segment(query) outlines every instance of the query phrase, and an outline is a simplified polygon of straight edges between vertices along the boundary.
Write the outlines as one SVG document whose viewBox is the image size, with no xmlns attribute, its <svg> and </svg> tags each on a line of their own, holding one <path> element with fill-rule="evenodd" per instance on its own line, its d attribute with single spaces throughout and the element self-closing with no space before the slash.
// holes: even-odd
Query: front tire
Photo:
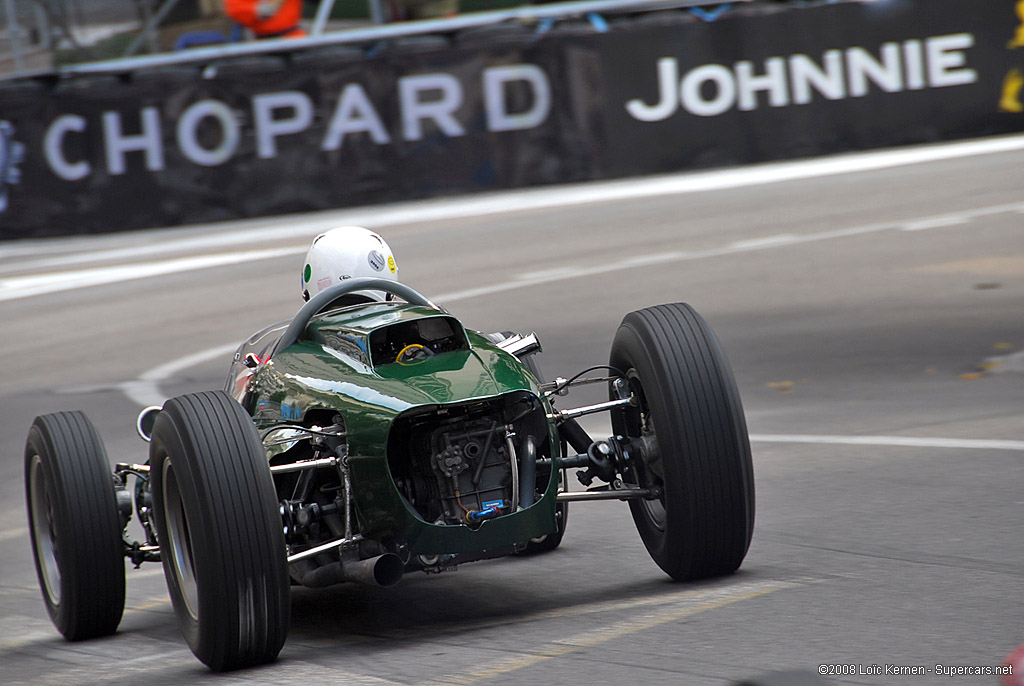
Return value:
<svg viewBox="0 0 1024 686">
<path fill-rule="evenodd" d="M 182 396 L 167 401 L 155 422 L 150 450 L 155 521 L 168 589 L 181 631 L 195 656 L 214 671 L 225 671 L 274 661 L 286 639 L 291 612 L 285 542 L 272 479 L 258 433 L 243 409 L 225 393 L 217 391 Z"/>
<path fill-rule="evenodd" d="M 114 634 L 123 614 L 125 599 L 124 551 L 113 480 L 103 443 L 89 419 L 82 412 L 63 412 L 36 417 L 28 434 L 25 453 L 25 477 L 29 527 L 36 569 L 47 611 L 54 625 L 67 640 L 76 641 Z"/>
<path fill-rule="evenodd" d="M 612 426 L 616 434 L 647 441 L 640 471 L 642 485 L 661 488 L 660 499 L 629 501 L 635 524 L 653 560 L 674 580 L 693 580 L 732 573 L 740 566 L 750 545 L 754 521 L 754 481 L 748 435 L 740 399 L 730 367 L 710 326 L 688 305 L 678 302 L 629 313 L 622 321 L 611 347 L 610 365 L 626 373 L 632 391 L 639 397 L 640 407 L 612 412 Z"/>
</svg>

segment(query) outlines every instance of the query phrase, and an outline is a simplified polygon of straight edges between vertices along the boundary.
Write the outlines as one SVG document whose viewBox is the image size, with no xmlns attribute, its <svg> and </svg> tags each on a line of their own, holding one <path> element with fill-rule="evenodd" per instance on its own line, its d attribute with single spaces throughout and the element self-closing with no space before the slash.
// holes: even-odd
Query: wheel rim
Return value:
<svg viewBox="0 0 1024 686">
<path fill-rule="evenodd" d="M 630 368 L 627 372 L 627 376 L 631 389 L 637 396 L 639 400 L 639 411 L 640 419 L 639 426 L 632 426 L 627 422 L 627 430 L 630 437 L 652 437 L 657 441 L 657 436 L 654 424 L 638 374 L 634 368 Z M 664 494 L 659 499 L 642 499 L 638 501 L 651 524 L 656 530 L 663 533 L 665 529 L 666 513 L 664 502 Z M 662 486 L 663 482 L 647 465 L 645 460 L 644 469 L 651 486 Z"/>
<path fill-rule="evenodd" d="M 34 455 L 31 462 L 29 479 L 31 499 L 31 527 L 43 588 L 52 606 L 59 606 L 61 599 L 61 574 L 57 559 L 58 540 L 55 530 L 52 504 L 46 486 L 46 479 L 42 471 L 42 463 L 39 455 Z"/>
<path fill-rule="evenodd" d="M 162 477 L 163 485 L 163 499 L 166 523 L 166 534 L 169 539 L 166 546 L 170 571 L 173 575 L 186 610 L 194 621 L 198 621 L 198 589 L 195 572 L 193 551 L 188 522 L 185 513 L 180 491 L 177 482 L 171 460 L 168 458 L 164 460 Z"/>
</svg>

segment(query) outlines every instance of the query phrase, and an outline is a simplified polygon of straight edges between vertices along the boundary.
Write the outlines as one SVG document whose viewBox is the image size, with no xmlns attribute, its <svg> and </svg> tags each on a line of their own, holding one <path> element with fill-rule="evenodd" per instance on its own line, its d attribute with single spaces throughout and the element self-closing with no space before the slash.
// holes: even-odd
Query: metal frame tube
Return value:
<svg viewBox="0 0 1024 686">
<path fill-rule="evenodd" d="M 277 474 L 316 469 L 334 467 L 338 465 L 339 461 L 336 457 L 326 458 L 279 465 L 270 466 L 270 470 L 271 474 Z"/>
<path fill-rule="evenodd" d="M 341 462 L 341 469 L 343 474 L 344 496 L 345 510 L 344 515 L 345 539 L 353 539 L 352 512 L 352 488 L 350 472 L 347 462 L 343 459 Z"/>
<path fill-rule="evenodd" d="M 362 535 L 353 535 L 355 536 L 337 539 L 286 557 L 289 564 L 299 561 L 353 544 L 363 540 Z"/>
<path fill-rule="evenodd" d="M 321 0 L 318 6 L 313 25 L 311 29 L 311 35 L 316 36 L 321 35 L 324 31 L 327 21 L 334 6 L 336 0 Z"/>
<path fill-rule="evenodd" d="M 585 415 L 592 414 L 625 406 L 635 406 L 636 402 L 632 395 L 630 398 L 614 400 L 587 406 L 576 408 L 556 411 L 555 413 L 548 415 L 549 419 L 560 421 L 577 418 Z"/>
<path fill-rule="evenodd" d="M 537 450 L 533 436 L 527 436 L 524 442 L 524 454 L 520 463 L 522 471 L 520 482 L 519 507 L 524 509 L 534 504 L 536 485 L 537 459 Z"/>
<path fill-rule="evenodd" d="M 608 500 L 616 500 L 649 499 L 655 497 L 654 492 L 649 489 L 635 488 L 624 488 L 624 489 L 601 491 L 569 491 L 558 493 L 555 499 L 559 502 L 574 502 Z"/>
<path fill-rule="evenodd" d="M 519 494 L 520 490 L 519 475 L 519 466 L 514 444 L 515 433 L 512 429 L 511 425 L 506 426 L 506 447 L 510 462 L 512 486 L 512 503 L 513 511 L 519 508 Z"/>
<path fill-rule="evenodd" d="M 160 25 L 170 12 L 176 5 L 179 0 L 165 0 L 164 4 L 158 8 L 157 12 L 148 17 L 142 28 L 140 33 L 127 49 L 125 53 L 126 57 L 135 54 L 144 42 L 148 42 L 150 49 L 155 51 L 157 47 L 156 37 L 154 33 L 155 29 Z M 144 3 L 143 7 L 148 11 L 149 5 Z"/>
<path fill-rule="evenodd" d="M 242 44 L 195 48 L 178 53 L 64 66 L 59 73 L 94 73 L 123 72 L 152 67 L 208 61 L 244 55 L 287 52 L 303 48 L 355 42 L 365 43 L 417 35 L 444 33 L 505 22 L 579 17 L 591 13 L 603 13 L 619 11 L 644 11 L 749 2 L 754 0 L 582 0 L 538 6 L 527 6 L 514 9 L 472 13 L 448 18 L 404 22 L 363 29 L 348 30 L 296 39 L 276 39 Z"/>
</svg>

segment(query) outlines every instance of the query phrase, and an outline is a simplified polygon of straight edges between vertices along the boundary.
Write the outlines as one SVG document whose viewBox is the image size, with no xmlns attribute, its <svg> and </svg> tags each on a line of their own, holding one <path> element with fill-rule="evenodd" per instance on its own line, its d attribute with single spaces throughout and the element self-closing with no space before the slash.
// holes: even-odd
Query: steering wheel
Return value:
<svg viewBox="0 0 1024 686">
<path fill-rule="evenodd" d="M 432 351 L 421 344 L 408 344 L 400 351 L 396 357 L 395 362 L 404 365 L 412 364 L 423 361 L 435 354 Z"/>
<path fill-rule="evenodd" d="M 408 286 L 388 279 L 367 277 L 349 279 L 331 286 L 314 296 L 299 309 L 275 346 L 274 353 L 285 349 L 299 340 L 312 318 L 341 296 L 357 291 L 366 290 L 379 290 L 396 296 L 411 304 L 424 306 L 443 311 L 443 310 L 417 291 Z"/>
</svg>

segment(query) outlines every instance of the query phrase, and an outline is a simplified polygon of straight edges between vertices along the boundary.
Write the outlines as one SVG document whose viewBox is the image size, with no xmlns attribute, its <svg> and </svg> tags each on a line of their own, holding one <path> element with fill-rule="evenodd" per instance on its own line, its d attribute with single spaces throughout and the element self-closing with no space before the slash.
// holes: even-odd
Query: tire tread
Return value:
<svg viewBox="0 0 1024 686">
<path fill-rule="evenodd" d="M 226 671 L 276 660 L 286 638 L 290 612 L 289 588 L 281 521 L 276 512 L 276 496 L 263 449 L 251 420 L 231 397 L 219 390 L 176 397 L 164 406 L 178 431 L 186 457 L 179 455 L 172 459 L 179 481 L 185 477 L 195 490 L 206 546 L 194 537 L 198 568 L 201 564 L 200 616 L 198 634 L 191 646 L 197 657 L 215 671 Z M 212 618 L 220 619 L 214 628 Z"/>
<path fill-rule="evenodd" d="M 673 489 L 666 525 L 673 533 L 658 540 L 651 533 L 644 534 L 642 506 L 634 504 L 632 508 L 643 538 L 656 562 L 673 578 L 690 580 L 722 575 L 737 570 L 750 546 L 754 513 L 754 492 L 749 440 L 738 393 L 728 362 L 713 332 L 695 310 L 685 303 L 671 303 L 629 313 L 624 319 L 613 345 L 612 365 L 633 358 L 645 358 L 649 377 L 657 370 L 657 383 L 666 405 L 674 404 L 679 411 L 670 428 L 656 424 L 656 431 L 667 440 L 675 457 L 673 466 L 665 466 L 677 484 L 665 484 L 666 491 Z"/>
<path fill-rule="evenodd" d="M 44 476 L 50 483 L 57 518 L 56 526 L 61 552 L 57 557 L 61 575 L 61 601 L 58 607 L 52 606 L 44 590 L 44 600 L 54 624 L 66 639 L 73 642 L 114 634 L 122 618 L 125 599 L 125 575 L 121 524 L 114 492 L 113 479 L 105 449 L 97 431 L 86 415 L 78 410 L 42 415 L 36 418 L 30 430 L 25 457 L 27 496 L 31 498 L 28 472 L 32 456 L 39 454 Z"/>
</svg>

